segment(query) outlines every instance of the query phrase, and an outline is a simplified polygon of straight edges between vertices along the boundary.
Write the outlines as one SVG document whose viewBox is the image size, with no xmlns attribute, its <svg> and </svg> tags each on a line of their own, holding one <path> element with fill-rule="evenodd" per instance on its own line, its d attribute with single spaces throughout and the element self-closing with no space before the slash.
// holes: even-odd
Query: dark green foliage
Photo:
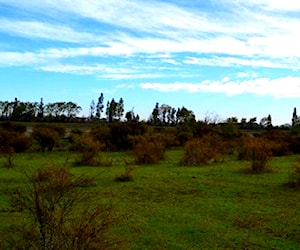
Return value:
<svg viewBox="0 0 300 250">
<path fill-rule="evenodd" d="M 133 146 L 131 138 L 134 136 L 139 136 L 145 134 L 147 130 L 146 124 L 142 122 L 133 122 L 119 123 L 115 123 L 107 124 L 102 124 L 92 129 L 91 133 L 93 136 L 93 138 L 103 144 L 105 150 L 115 151 L 132 149 Z"/>
</svg>

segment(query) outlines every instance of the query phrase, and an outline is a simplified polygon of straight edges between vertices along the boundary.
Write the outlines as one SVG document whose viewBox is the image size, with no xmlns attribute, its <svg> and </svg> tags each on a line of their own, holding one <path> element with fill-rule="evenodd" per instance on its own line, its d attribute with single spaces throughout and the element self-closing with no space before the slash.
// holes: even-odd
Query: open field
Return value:
<svg viewBox="0 0 300 250">
<path fill-rule="evenodd" d="M 168 150 L 166 154 L 166 159 L 159 164 L 153 165 L 137 166 L 133 174 L 133 180 L 129 182 L 117 182 L 113 179 L 124 171 L 125 165 L 123 159 L 131 157 L 128 153 L 105 153 L 114 159 L 113 167 L 71 167 L 71 172 L 75 175 L 83 174 L 95 177 L 96 185 L 89 187 L 83 187 L 86 192 L 95 194 L 95 198 L 89 202 L 93 203 L 112 204 L 115 212 L 128 215 L 128 219 L 116 225 L 110 233 L 116 235 L 124 243 L 118 249 L 291 249 L 300 249 L 300 192 L 283 186 L 292 170 L 293 162 L 297 161 L 298 156 L 281 157 L 273 158 L 271 162 L 272 172 L 261 174 L 250 174 L 243 171 L 247 166 L 246 162 L 238 161 L 234 158 L 227 158 L 225 162 L 195 167 L 182 167 L 177 164 L 182 154 L 182 150 Z M 21 173 L 23 168 L 32 170 L 45 166 L 50 163 L 63 165 L 68 157 L 71 163 L 74 156 L 70 153 L 53 151 L 42 153 L 26 153 L 18 154 L 15 159 L 15 167 L 11 169 L 0 168 L 0 237 L 2 241 L 8 227 L 12 224 L 17 224 L 22 215 L 16 212 L 10 207 L 9 194 L 16 189 L 24 187 L 25 179 Z"/>
</svg>

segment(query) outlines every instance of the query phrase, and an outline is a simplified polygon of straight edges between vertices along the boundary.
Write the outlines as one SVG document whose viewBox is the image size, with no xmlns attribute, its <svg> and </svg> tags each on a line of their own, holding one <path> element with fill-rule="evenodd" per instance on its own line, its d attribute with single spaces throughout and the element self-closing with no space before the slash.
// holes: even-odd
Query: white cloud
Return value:
<svg viewBox="0 0 300 250">
<path fill-rule="evenodd" d="M 63 59 L 72 59 L 76 57 L 103 57 L 110 56 L 133 57 L 142 54 L 161 56 L 161 62 L 168 64 L 177 65 L 182 61 L 180 57 L 182 53 L 193 53 L 197 55 L 184 58 L 183 63 L 187 65 L 201 65 L 231 67 L 236 66 L 265 67 L 271 68 L 300 69 L 300 53 L 298 42 L 300 38 L 300 19 L 287 15 L 279 15 L 277 10 L 293 11 L 299 9 L 299 2 L 290 0 L 286 1 L 261 0 L 239 1 L 232 2 L 227 0 L 214 1 L 222 7 L 214 9 L 195 9 L 185 8 L 183 4 L 173 4 L 161 1 L 109 0 L 98 1 L 94 0 L 63 0 L 59 2 L 50 0 L 41 1 L 37 0 L 9 0 L 11 1 L 0 0 L 1 3 L 19 8 L 41 18 L 41 20 L 56 20 L 55 24 L 37 20 L 13 20 L 4 17 L 0 19 L 1 24 L 0 31 L 14 35 L 22 36 L 34 39 L 39 38 L 58 41 L 77 43 L 78 47 L 56 47 L 39 50 L 24 52 L 18 52 L 19 47 L 14 51 L 0 52 L 0 65 L 26 65 L 42 63 L 48 60 L 58 63 Z M 84 25 L 80 26 L 82 30 L 76 28 L 76 23 L 80 23 L 82 17 L 86 20 L 91 20 L 94 24 L 94 31 L 85 32 Z M 73 26 L 69 23 L 63 23 L 66 19 L 65 17 L 72 17 Z M 103 24 L 110 25 L 108 29 L 102 29 Z M 48 15 L 51 19 L 43 18 Z"/>
<path fill-rule="evenodd" d="M 300 94 L 299 90 L 300 86 L 300 77 L 286 77 L 284 78 L 271 79 L 265 78 L 260 78 L 248 80 L 238 81 L 231 81 L 227 78 L 223 81 L 211 81 L 207 80 L 197 84 L 187 83 L 172 83 L 168 84 L 162 83 L 141 83 L 140 87 L 144 89 L 160 91 L 161 92 L 174 92 L 178 91 L 197 92 L 203 92 L 222 93 L 226 94 L 230 96 L 241 94 L 246 94 L 248 93 L 258 95 L 269 95 L 275 98 L 300 98 Z"/>
<path fill-rule="evenodd" d="M 223 57 L 219 56 L 215 56 L 211 57 L 186 57 L 183 61 L 184 64 L 204 66 L 220 66 L 224 67 L 247 66 L 253 67 L 270 68 L 293 69 L 300 70 L 300 59 L 294 58 L 296 59 L 288 58 L 273 58 L 270 61 L 268 58 L 242 57 L 237 57 L 227 56 Z"/>
<path fill-rule="evenodd" d="M 5 32 L 9 34 L 32 38 L 38 38 L 59 41 L 76 43 L 91 42 L 95 42 L 95 40 L 100 40 L 95 35 L 84 32 L 78 32 L 67 26 L 61 25 L 55 25 L 53 24 L 34 21 L 25 21 L 11 20 L 4 18 L 0 18 L 0 22 L 1 24 L 0 28 L 0 32 Z"/>
<path fill-rule="evenodd" d="M 257 78 L 257 73 L 253 72 L 238 72 L 236 76 L 238 77 L 236 78 Z"/>
</svg>

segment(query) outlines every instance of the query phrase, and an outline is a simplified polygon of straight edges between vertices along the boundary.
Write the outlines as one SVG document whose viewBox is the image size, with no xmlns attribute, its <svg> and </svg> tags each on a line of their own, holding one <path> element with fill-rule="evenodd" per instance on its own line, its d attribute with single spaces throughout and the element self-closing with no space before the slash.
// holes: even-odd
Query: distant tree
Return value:
<svg viewBox="0 0 300 250">
<path fill-rule="evenodd" d="M 229 117 L 228 119 L 227 117 L 226 123 L 234 123 L 234 124 L 238 122 L 238 121 L 237 117 Z"/>
<path fill-rule="evenodd" d="M 67 113 L 67 117 L 69 118 L 73 118 L 77 116 L 77 114 L 83 109 L 75 103 L 74 103 L 70 101 L 69 102 L 65 104 L 65 109 Z"/>
<path fill-rule="evenodd" d="M 104 103 L 103 105 L 104 101 L 104 98 L 103 93 L 101 93 L 98 99 L 97 105 L 96 108 L 96 118 L 99 119 L 101 118 L 101 112 L 102 114 L 104 107 Z"/>
<path fill-rule="evenodd" d="M 297 111 L 295 106 L 293 113 L 292 120 L 292 126 L 294 126 L 300 124 L 300 119 L 298 115 L 297 116 Z"/>
<path fill-rule="evenodd" d="M 247 124 L 247 129 L 258 129 L 259 127 L 259 125 L 257 123 L 257 118 L 255 117 L 251 118 L 250 118 Z"/>
<path fill-rule="evenodd" d="M 176 112 L 177 112 L 175 108 L 172 108 L 170 114 L 170 123 L 173 125 L 177 124 L 176 123 Z"/>
<path fill-rule="evenodd" d="M 133 109 L 130 111 L 126 112 L 125 117 L 128 123 L 129 122 L 135 121 L 137 122 L 139 121 L 139 117 L 137 114 L 136 116 Z"/>
<path fill-rule="evenodd" d="M 117 119 L 118 120 L 120 121 L 124 113 L 124 102 L 122 96 L 117 104 L 116 102 L 116 108 L 115 115 Z"/>
<path fill-rule="evenodd" d="M 47 117 L 51 118 L 54 117 L 55 106 L 54 103 L 49 103 L 45 105 L 45 112 L 47 116 Z"/>
<path fill-rule="evenodd" d="M 158 125 L 160 124 L 159 113 L 159 103 L 157 102 L 152 112 L 150 119 L 150 123 L 154 125 Z"/>
<path fill-rule="evenodd" d="M 165 125 L 169 124 L 171 120 L 171 112 L 172 108 L 171 106 L 166 104 L 162 104 L 159 108 L 160 120 L 161 123 Z"/>
<path fill-rule="evenodd" d="M 95 112 L 96 108 L 94 100 L 92 100 L 90 104 L 90 113 L 89 117 L 90 119 L 94 119 Z"/>
<path fill-rule="evenodd" d="M 20 106 L 20 102 L 16 97 L 13 103 L 13 108 L 11 118 L 13 120 L 18 120 L 20 116 L 20 114 L 22 111 Z"/>
<path fill-rule="evenodd" d="M 0 102 L 1 118 L 5 120 L 7 120 L 8 119 L 10 115 L 9 113 L 10 107 L 9 109 L 10 103 L 7 101 L 2 101 Z"/>
<path fill-rule="evenodd" d="M 267 117 L 263 117 L 260 122 L 260 126 L 264 128 L 271 128 L 272 126 L 272 119 L 270 113 Z"/>
<path fill-rule="evenodd" d="M 184 107 L 180 108 L 182 109 L 178 108 L 177 113 L 177 123 L 181 124 L 183 123 L 190 122 L 194 122 L 195 120 L 195 116 L 193 112 Z"/>
<path fill-rule="evenodd" d="M 114 121 L 115 116 L 116 114 L 117 108 L 117 104 L 114 99 L 113 97 L 110 103 L 109 101 L 107 104 L 107 118 L 108 122 L 110 122 Z"/>
<path fill-rule="evenodd" d="M 38 115 L 37 115 L 39 119 L 42 119 L 44 116 L 44 107 L 43 98 L 41 98 L 38 108 Z"/>
</svg>

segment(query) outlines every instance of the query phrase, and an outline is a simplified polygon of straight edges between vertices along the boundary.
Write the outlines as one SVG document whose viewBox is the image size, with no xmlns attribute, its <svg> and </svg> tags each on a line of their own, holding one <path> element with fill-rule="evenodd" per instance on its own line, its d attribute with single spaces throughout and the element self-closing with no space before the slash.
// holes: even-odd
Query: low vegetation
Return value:
<svg viewBox="0 0 300 250">
<path fill-rule="evenodd" d="M 240 130 L 234 120 L 227 124 L 211 124 L 193 121 L 192 116 L 190 120 L 174 126 L 164 126 L 156 119 L 157 126 L 135 121 L 89 124 L 52 124 L 45 123 L 31 124 L 30 129 L 16 123 L 3 123 L 0 127 L 0 166 L 6 166 L 0 168 L 0 248 L 7 249 L 187 249 L 234 249 L 238 248 L 283 249 L 296 249 L 300 243 L 299 232 L 300 215 L 298 211 L 300 194 L 298 190 L 300 186 L 299 154 L 299 135 L 295 132 L 272 129 L 252 130 Z M 6 136 L 11 133 L 15 141 Z M 164 122 L 169 122 L 166 115 Z"/>
</svg>

